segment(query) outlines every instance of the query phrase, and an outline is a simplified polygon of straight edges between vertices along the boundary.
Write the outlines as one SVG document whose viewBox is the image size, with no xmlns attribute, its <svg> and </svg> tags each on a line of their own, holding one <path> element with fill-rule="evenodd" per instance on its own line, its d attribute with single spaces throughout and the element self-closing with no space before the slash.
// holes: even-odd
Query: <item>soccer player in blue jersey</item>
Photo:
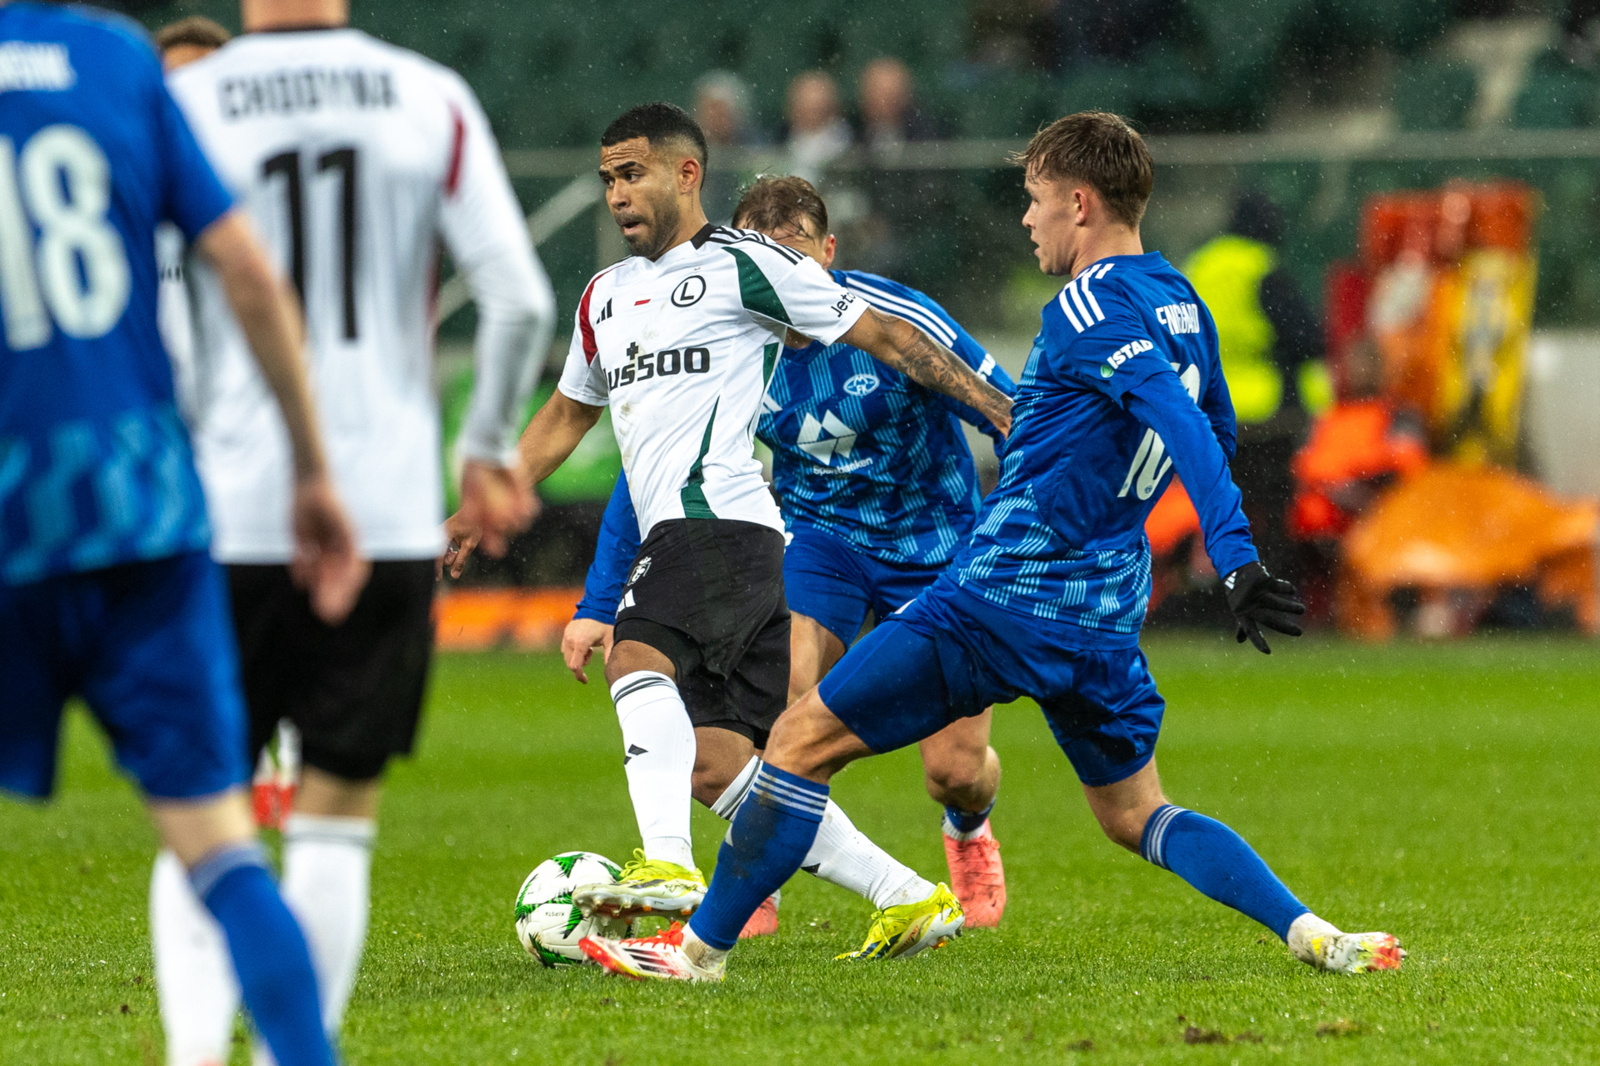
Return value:
<svg viewBox="0 0 1600 1066">
<path fill-rule="evenodd" d="M 1144 253 L 1138 227 L 1153 184 L 1153 165 L 1142 139 L 1117 116 L 1091 111 L 1062 118 L 1037 134 L 1022 157 L 1031 204 L 1024 217 L 1044 272 L 1072 279 L 1043 310 L 1042 325 L 1019 386 L 999 484 L 986 500 L 970 542 L 930 590 L 857 644 L 814 690 L 779 718 L 749 798 L 734 820 L 706 898 L 686 930 L 648 940 L 586 940 L 589 955 L 629 976 L 717 981 L 745 918 L 797 868 L 811 843 L 832 775 L 855 759 L 907 745 L 991 704 L 1034 697 L 1082 782 L 1091 809 L 1109 838 L 1268 927 L 1305 963 L 1342 973 L 1399 967 L 1404 954 L 1390 933 L 1343 933 L 1302 904 L 1232 828 L 1167 802 L 1157 775 L 1154 748 L 1164 708 L 1137 643 L 1149 592 L 1149 554 L 1143 523 L 1175 468 L 1201 515 L 1207 550 L 1223 580 L 1239 637 L 1268 653 L 1262 626 L 1295 636 L 1303 608 L 1290 585 L 1269 575 L 1257 557 L 1226 462 L 1234 444 L 1234 420 L 1210 315 L 1191 287 L 1158 253 Z"/>
<path fill-rule="evenodd" d="M 315 975 L 302 932 L 273 884 L 245 800 L 244 717 L 225 580 L 206 552 L 211 534 L 187 434 L 175 408 L 171 368 L 156 329 L 155 227 L 170 218 L 218 272 L 278 401 L 295 454 L 294 523 L 299 549 L 295 569 L 325 619 L 347 613 L 365 577 L 349 526 L 329 484 L 302 367 L 295 307 L 168 94 L 151 44 L 133 24 L 84 8 L 17 2 L 0 7 L 0 575 L 0 789 L 42 800 L 53 790 L 61 711 L 68 696 L 80 695 L 108 734 L 119 763 L 141 790 L 163 842 L 180 857 L 200 898 L 224 929 L 246 1004 L 280 1066 L 330 1066 L 335 1057 L 322 1027 Z"/>
<path fill-rule="evenodd" d="M 970 534 L 980 501 L 976 471 L 960 425 L 965 420 L 1000 444 L 1004 436 L 972 408 L 922 387 L 849 344 L 824 345 L 796 337 L 774 369 L 756 435 L 773 451 L 773 482 L 791 539 L 784 554 L 784 591 L 792 614 L 789 701 L 802 697 L 842 657 L 870 614 L 881 621 L 930 586 Z M 928 792 L 944 808 L 943 835 L 953 888 L 969 928 L 997 926 L 1005 905 L 1004 872 L 990 824 L 1001 768 L 989 741 L 991 711 L 956 721 L 921 743 Z M 639 539 L 626 481 L 620 477 L 605 518 L 583 599 L 563 639 L 563 651 L 579 677 L 593 647 L 607 642 Z M 732 217 L 736 228 L 756 230 L 831 267 L 836 249 L 824 200 L 803 178 L 765 176 L 746 189 Z M 943 308 L 922 293 L 871 273 L 831 270 L 833 278 L 880 310 L 912 320 L 1008 396 L 1015 390 L 1008 374 Z M 880 848 L 853 857 L 814 855 L 805 866 L 823 868 L 880 905 L 868 943 L 883 943 L 915 919 L 914 907 L 928 895 L 907 869 L 895 885 L 878 867 L 892 861 Z M 758 909 L 744 935 L 776 932 L 776 896 Z M 755 771 L 754 762 L 729 792 L 732 805 L 742 798 Z M 820 831 L 824 853 L 831 826 Z"/>
</svg>

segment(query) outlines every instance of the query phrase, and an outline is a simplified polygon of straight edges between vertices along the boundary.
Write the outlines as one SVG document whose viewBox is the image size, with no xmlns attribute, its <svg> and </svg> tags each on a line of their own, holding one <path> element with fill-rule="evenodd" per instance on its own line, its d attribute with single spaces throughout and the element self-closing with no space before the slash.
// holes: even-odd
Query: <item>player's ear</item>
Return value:
<svg viewBox="0 0 1600 1066">
<path fill-rule="evenodd" d="M 1092 190 L 1080 185 L 1075 187 L 1072 192 L 1075 225 L 1082 226 L 1088 224 L 1094 194 Z"/>
<path fill-rule="evenodd" d="M 686 195 L 698 195 L 703 179 L 703 168 L 698 159 L 691 155 L 683 158 L 679 165 L 678 172 L 678 185 L 680 193 Z"/>
<path fill-rule="evenodd" d="M 824 252 L 822 265 L 825 270 L 830 268 L 836 254 L 836 249 L 837 243 L 836 236 L 830 233 L 825 238 L 823 249 Z"/>
</svg>

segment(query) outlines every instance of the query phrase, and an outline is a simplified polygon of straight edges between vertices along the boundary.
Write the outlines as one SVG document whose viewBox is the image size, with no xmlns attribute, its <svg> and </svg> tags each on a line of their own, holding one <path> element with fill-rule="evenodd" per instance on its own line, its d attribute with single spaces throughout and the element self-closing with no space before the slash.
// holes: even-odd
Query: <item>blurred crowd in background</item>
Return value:
<svg viewBox="0 0 1600 1066">
<path fill-rule="evenodd" d="M 1037 274 L 1019 220 L 1026 201 L 1004 151 L 1051 118 L 1094 107 L 1124 113 L 1157 142 L 1157 180 L 1144 238 L 1188 274 L 1214 315 L 1240 426 L 1234 472 L 1266 560 L 1306 590 L 1315 621 L 1378 637 L 1402 628 L 1443 636 L 1487 622 L 1600 629 L 1593 560 L 1600 510 L 1582 496 L 1599 490 L 1583 397 L 1600 398 L 1600 154 L 1546 147 L 1530 154 L 1477 151 L 1508 131 L 1583 131 L 1600 125 L 1600 0 L 928 0 L 916 6 L 866 0 L 796 0 L 783 4 L 638 0 L 625 10 L 504 0 L 354 2 L 355 25 L 433 56 L 463 73 L 483 100 L 505 149 L 537 161 L 541 149 L 588 149 L 616 110 L 655 97 L 692 109 L 712 145 L 704 202 L 713 221 L 727 222 L 742 188 L 759 170 L 800 174 L 822 189 L 839 243 L 838 267 L 878 272 L 926 291 L 1013 362 L 1059 282 Z M 619 461 L 604 425 L 589 448 L 542 487 L 548 512 L 508 560 L 476 570 L 479 585 L 570 586 L 581 581 Z M 1222 608 L 1181 486 L 1152 516 L 1155 620 L 1192 621 Z M 1298 138 L 1310 150 L 1174 165 L 1160 149 L 1161 137 L 1241 133 Z M 605 218 L 595 227 L 568 227 L 540 247 L 566 309 L 607 249 Z M 149 23 L 200 12 L 230 24 L 235 0 L 129 3 Z M 571 179 L 551 163 L 511 166 L 530 211 Z M 442 382 L 447 420 L 457 416 L 471 381 L 457 372 Z M 1342 157 L 1320 144 L 1398 145 Z M 1458 137 L 1412 153 L 1408 137 Z M 471 325 L 465 314 L 443 328 L 445 340 Z"/>
</svg>

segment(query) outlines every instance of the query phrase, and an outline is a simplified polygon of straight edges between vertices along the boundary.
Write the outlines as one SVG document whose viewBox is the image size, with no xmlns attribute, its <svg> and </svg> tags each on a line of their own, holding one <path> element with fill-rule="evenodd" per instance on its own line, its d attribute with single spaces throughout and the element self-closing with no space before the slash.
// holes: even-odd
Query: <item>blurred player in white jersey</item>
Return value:
<svg viewBox="0 0 1600 1066">
<path fill-rule="evenodd" d="M 790 616 L 783 589 L 783 521 L 752 450 L 763 397 L 789 331 L 829 344 L 843 340 L 928 387 L 972 406 L 1004 431 L 1011 401 L 910 321 L 877 311 L 825 273 L 815 260 L 753 232 L 709 225 L 699 199 L 708 150 L 700 126 L 673 104 L 634 107 L 612 123 L 601 137 L 600 169 L 610 209 L 633 256 L 595 276 L 584 291 L 561 384 L 521 436 L 521 474 L 530 486 L 560 466 L 609 404 L 642 542 L 622 594 L 606 671 L 622 729 L 626 774 L 644 846 L 619 883 L 577 887 L 572 899 L 587 912 L 691 914 L 706 890 L 690 844 L 690 795 L 730 819 L 742 800 L 765 802 L 751 787 L 769 728 L 785 707 L 790 673 Z M 868 945 L 858 956 L 910 954 L 958 931 L 963 917 L 954 897 L 889 860 L 876 867 L 917 887 L 906 902 L 921 908 L 890 945 Z M 837 809 L 818 804 L 816 815 L 838 831 L 823 834 L 825 846 L 878 851 Z M 452 563 L 456 570 L 477 539 L 471 521 L 451 520 Z"/>
<path fill-rule="evenodd" d="M 533 517 L 533 497 L 511 474 L 520 416 L 538 374 L 554 319 L 554 294 L 534 254 L 489 126 L 473 93 L 457 75 L 431 61 L 348 28 L 345 0 L 248 0 L 241 7 L 246 34 L 172 74 L 171 89 L 223 179 L 251 215 L 299 293 L 334 480 L 344 493 L 373 576 L 345 624 L 331 628 L 314 619 L 285 571 L 290 532 L 277 512 L 288 483 L 288 457 L 279 418 L 265 405 L 259 376 L 245 361 L 238 327 L 221 306 L 215 278 L 201 267 L 190 272 L 197 349 L 196 438 L 219 559 L 228 566 L 250 720 L 252 760 L 284 718 L 299 729 L 304 777 L 284 830 L 284 893 L 305 924 L 320 979 L 325 1027 L 336 1032 L 357 972 L 367 924 L 370 859 L 381 776 L 389 759 L 412 749 L 431 656 L 435 562 L 444 547 L 438 410 L 432 377 L 434 299 L 441 241 L 470 284 L 479 308 L 474 395 L 461 440 L 463 510 L 486 530 L 493 552 Z M 172 1066 L 225 1061 L 234 1005 L 225 981 L 206 969 L 203 916 L 168 865 L 158 862 L 152 894 L 162 998 Z"/>
<path fill-rule="evenodd" d="M 172 365 L 179 409 L 188 423 L 194 422 L 196 381 L 193 317 L 185 280 L 183 263 L 187 250 L 181 230 L 171 222 L 163 222 L 156 229 L 156 256 L 159 278 L 157 322 Z M 208 18 L 191 16 L 165 26 L 155 34 L 155 41 L 164 71 L 168 73 L 208 55 L 228 42 L 232 36 L 225 28 Z"/>
</svg>

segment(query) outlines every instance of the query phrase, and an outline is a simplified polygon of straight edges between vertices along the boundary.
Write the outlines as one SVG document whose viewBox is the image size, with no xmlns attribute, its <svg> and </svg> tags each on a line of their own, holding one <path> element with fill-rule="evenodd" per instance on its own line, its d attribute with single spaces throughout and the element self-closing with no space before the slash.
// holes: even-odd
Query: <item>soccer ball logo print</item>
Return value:
<svg viewBox="0 0 1600 1066">
<path fill-rule="evenodd" d="M 631 921 L 599 915 L 586 919 L 571 898 L 572 889 L 586 884 L 616 882 L 620 869 L 606 857 L 586 852 L 567 852 L 542 862 L 526 879 L 518 893 L 515 910 L 515 925 L 518 938 L 528 953 L 547 967 L 580 965 L 589 961 L 577 945 L 584 936 L 623 937 L 631 933 Z"/>
<path fill-rule="evenodd" d="M 704 295 L 706 291 L 706 283 L 703 277 L 697 274 L 687 278 L 676 287 L 671 296 L 671 302 L 678 307 L 688 307 L 698 302 Z"/>
</svg>

